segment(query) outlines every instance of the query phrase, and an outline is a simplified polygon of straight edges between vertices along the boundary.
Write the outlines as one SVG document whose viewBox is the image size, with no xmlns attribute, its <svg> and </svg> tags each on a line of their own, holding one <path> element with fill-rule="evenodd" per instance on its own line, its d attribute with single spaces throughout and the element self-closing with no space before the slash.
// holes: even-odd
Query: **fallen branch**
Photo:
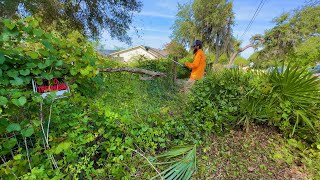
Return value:
<svg viewBox="0 0 320 180">
<path fill-rule="evenodd" d="M 157 72 L 144 69 L 136 68 L 124 67 L 120 67 L 122 68 L 99 68 L 98 71 L 103 72 L 126 72 L 142 74 L 148 75 L 152 77 L 152 78 L 159 77 L 166 77 L 166 74 L 161 72 Z"/>
</svg>

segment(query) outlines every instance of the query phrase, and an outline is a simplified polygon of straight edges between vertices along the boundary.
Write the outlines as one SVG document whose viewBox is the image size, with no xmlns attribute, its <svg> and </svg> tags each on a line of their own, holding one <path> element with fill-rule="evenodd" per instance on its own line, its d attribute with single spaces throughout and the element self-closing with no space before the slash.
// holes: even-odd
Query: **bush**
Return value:
<svg viewBox="0 0 320 180">
<path fill-rule="evenodd" d="M 214 132 L 220 134 L 228 130 L 232 129 L 237 122 L 240 112 L 240 105 L 243 98 L 252 88 L 249 82 L 252 77 L 252 74 L 243 72 L 238 69 L 232 69 L 230 70 L 225 70 L 221 72 L 209 74 L 201 81 L 197 82 L 195 86 L 192 90 L 192 95 L 190 101 L 190 107 L 188 115 L 189 116 L 188 120 L 192 122 L 190 125 L 192 130 L 196 130 L 197 133 L 204 132 L 210 133 Z"/>
<path fill-rule="evenodd" d="M 190 129 L 197 133 L 204 132 L 210 133 L 214 132 L 220 134 L 236 125 L 243 125 L 248 130 L 251 122 L 262 123 L 266 123 L 278 127 L 286 135 L 291 137 L 295 134 L 300 138 L 313 142 L 317 141 L 317 133 L 320 132 L 318 119 L 320 98 L 319 80 L 313 76 L 307 69 L 302 69 L 297 66 L 293 66 L 289 65 L 284 71 L 273 71 L 269 73 L 262 73 L 244 72 L 238 69 L 227 69 L 220 72 L 210 74 L 201 81 L 197 82 L 194 88 L 193 87 L 188 118 L 192 122 Z"/>
</svg>

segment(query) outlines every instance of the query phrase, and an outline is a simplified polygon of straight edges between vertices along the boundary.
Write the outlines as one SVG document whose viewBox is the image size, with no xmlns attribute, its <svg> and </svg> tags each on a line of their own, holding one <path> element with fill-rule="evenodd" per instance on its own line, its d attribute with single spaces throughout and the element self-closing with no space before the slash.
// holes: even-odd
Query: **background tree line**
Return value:
<svg viewBox="0 0 320 180">
<path fill-rule="evenodd" d="M 182 4 L 178 4 L 178 11 L 174 25 L 172 37 L 174 41 L 186 47 L 190 47 L 193 40 L 200 39 L 204 42 L 207 53 L 210 61 L 214 59 L 213 63 L 219 63 L 231 65 L 240 61 L 242 65 L 253 61 L 257 67 L 264 67 L 273 65 L 276 62 L 294 62 L 303 65 L 313 65 L 319 61 L 319 45 L 320 39 L 319 35 L 320 9 L 319 1 L 310 1 L 304 6 L 289 12 L 287 12 L 272 20 L 275 25 L 272 29 L 266 30 L 264 34 L 257 34 L 252 37 L 249 44 L 243 44 L 233 35 L 234 18 L 233 5 L 231 1 L 223 0 L 196 0 L 190 3 Z M 249 48 L 255 48 L 255 53 L 244 63 L 239 54 Z"/>
</svg>

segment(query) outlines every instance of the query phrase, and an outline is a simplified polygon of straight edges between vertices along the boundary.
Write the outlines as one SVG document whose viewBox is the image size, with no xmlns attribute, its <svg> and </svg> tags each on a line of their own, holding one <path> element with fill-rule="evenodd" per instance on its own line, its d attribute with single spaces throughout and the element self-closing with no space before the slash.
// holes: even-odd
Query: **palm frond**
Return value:
<svg viewBox="0 0 320 180">
<path fill-rule="evenodd" d="M 270 75 L 270 80 L 274 87 L 272 91 L 278 93 L 280 99 L 284 100 L 288 100 L 294 103 L 302 105 L 302 106 L 318 102 L 320 101 L 320 96 L 319 79 L 312 77 L 312 74 L 306 68 L 302 69 L 298 66 L 294 65 L 294 66 L 289 65 L 284 71 L 272 71 Z M 282 66 L 281 69 L 284 69 L 284 66 Z M 275 68 L 278 69 L 280 68 Z"/>
<path fill-rule="evenodd" d="M 162 159 L 165 160 L 167 159 L 172 160 L 169 162 L 161 162 L 164 163 L 169 163 L 173 162 L 172 165 L 156 176 L 151 179 L 155 179 L 161 176 L 165 179 L 170 180 L 186 180 L 190 179 L 192 175 L 196 170 L 196 145 L 192 145 L 194 146 L 183 146 L 175 148 L 169 151 L 155 157 L 158 160 Z M 171 161 L 173 160 L 172 159 L 180 158 L 179 160 L 175 161 Z"/>
</svg>

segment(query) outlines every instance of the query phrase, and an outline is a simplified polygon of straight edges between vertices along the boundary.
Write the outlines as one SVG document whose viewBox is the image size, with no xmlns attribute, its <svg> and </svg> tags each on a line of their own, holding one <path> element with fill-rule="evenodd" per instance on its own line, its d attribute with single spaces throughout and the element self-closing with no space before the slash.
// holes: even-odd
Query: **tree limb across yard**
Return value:
<svg viewBox="0 0 320 180">
<path fill-rule="evenodd" d="M 166 74 L 161 72 L 152 71 L 144 69 L 138 68 L 122 67 L 118 68 L 99 68 L 98 71 L 103 72 L 125 72 L 136 73 L 140 74 L 147 75 L 151 76 L 151 78 L 162 77 L 166 77 Z"/>
</svg>

